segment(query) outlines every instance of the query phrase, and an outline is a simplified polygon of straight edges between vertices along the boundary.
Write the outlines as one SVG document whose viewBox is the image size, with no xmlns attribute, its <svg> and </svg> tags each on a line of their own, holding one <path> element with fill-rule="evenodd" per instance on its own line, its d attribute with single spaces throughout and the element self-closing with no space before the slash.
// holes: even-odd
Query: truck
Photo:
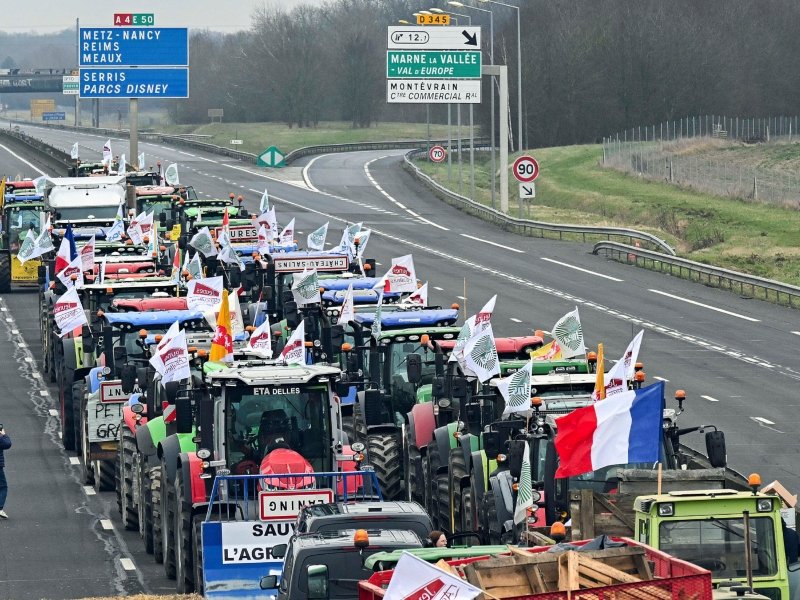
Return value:
<svg viewBox="0 0 800 600">
<path fill-rule="evenodd" d="M 72 223 L 76 237 L 88 237 L 93 234 L 100 238 L 105 236 L 103 228 L 108 228 L 113 224 L 120 206 L 124 206 L 126 197 L 125 175 L 87 178 L 48 178 L 45 183 L 45 205 L 53 214 L 53 224 L 56 231 Z"/>
</svg>

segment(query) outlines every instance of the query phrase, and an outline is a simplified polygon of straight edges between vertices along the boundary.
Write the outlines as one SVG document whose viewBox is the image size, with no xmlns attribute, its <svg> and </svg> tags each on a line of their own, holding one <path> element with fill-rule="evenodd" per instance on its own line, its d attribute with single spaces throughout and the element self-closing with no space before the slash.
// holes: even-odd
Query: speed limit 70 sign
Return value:
<svg viewBox="0 0 800 600">
<path fill-rule="evenodd" d="M 531 156 L 524 155 L 517 158 L 513 164 L 513 174 L 518 181 L 525 183 L 534 181 L 539 176 L 539 166 L 537 161 Z"/>
<path fill-rule="evenodd" d="M 435 145 L 430 148 L 428 153 L 429 159 L 433 162 L 438 163 L 444 161 L 446 157 L 446 151 L 444 147 L 439 145 Z"/>
</svg>

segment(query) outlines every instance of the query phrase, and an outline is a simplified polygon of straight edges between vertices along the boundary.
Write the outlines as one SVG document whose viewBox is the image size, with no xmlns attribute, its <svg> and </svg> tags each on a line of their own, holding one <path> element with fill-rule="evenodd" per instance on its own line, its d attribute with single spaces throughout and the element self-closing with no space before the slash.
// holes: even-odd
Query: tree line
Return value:
<svg viewBox="0 0 800 600">
<path fill-rule="evenodd" d="M 529 147 L 591 142 L 626 128 L 676 119 L 688 114 L 721 114 L 751 116 L 794 114 L 800 83 L 795 73 L 800 47 L 800 2 L 789 0 L 503 0 L 520 8 L 524 129 L 522 142 Z M 342 120 L 363 128 L 381 121 L 425 121 L 426 106 L 386 104 L 386 26 L 413 19 L 412 12 L 435 6 L 471 15 L 473 24 L 483 27 L 484 64 L 489 62 L 489 23 L 487 13 L 449 6 L 444 0 L 330 0 L 322 5 L 301 5 L 287 12 L 265 5 L 254 11 L 249 30 L 230 34 L 194 29 L 190 43 L 190 99 L 166 102 L 172 118 L 179 123 L 206 123 L 208 108 L 224 108 L 226 121 L 275 121 L 298 127 L 313 126 L 320 121 Z M 517 11 L 493 4 L 462 1 L 494 12 L 494 63 L 508 65 L 513 132 L 516 136 L 517 44 Z M 25 48 L 23 64 L 36 54 L 53 61 L 56 42 L 68 42 L 69 34 L 43 41 L 37 54 L 30 45 L 8 45 L 0 35 L 0 54 L 14 56 L 14 48 Z M 483 82 L 483 104 L 476 106 L 476 120 L 489 132 L 489 82 Z M 447 122 L 447 106 L 430 106 L 432 121 Z"/>
</svg>

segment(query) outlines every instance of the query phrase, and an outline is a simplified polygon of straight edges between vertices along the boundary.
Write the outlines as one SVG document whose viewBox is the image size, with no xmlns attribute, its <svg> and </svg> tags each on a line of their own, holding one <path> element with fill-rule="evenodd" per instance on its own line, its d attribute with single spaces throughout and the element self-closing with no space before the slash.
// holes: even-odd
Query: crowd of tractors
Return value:
<svg viewBox="0 0 800 600">
<path fill-rule="evenodd" d="M 584 489 L 609 498 L 621 488 L 620 479 L 655 482 L 653 465 L 624 465 L 573 478 L 557 479 L 556 418 L 595 401 L 598 363 L 595 352 L 564 359 L 544 354 L 545 333 L 494 339 L 498 374 L 483 381 L 453 357 L 463 346 L 465 316 L 459 305 L 429 306 L 426 287 L 406 260 L 394 260 L 385 276 L 366 252 L 370 231 L 360 223 L 346 224 L 339 244 L 326 250 L 319 239 L 299 244 L 292 219 L 281 231 L 266 191 L 257 211 L 248 212 L 241 197 L 201 200 L 191 186 L 168 182 L 158 170 L 96 176 L 85 164 L 69 177 L 4 182 L 0 244 L 0 292 L 23 286 L 38 294 L 43 371 L 57 388 L 63 448 L 81 457 L 82 483 L 115 494 L 124 528 L 139 532 L 144 546 L 181 592 L 206 592 L 209 542 L 203 528 L 208 522 L 270 523 L 263 513 L 265 491 L 284 502 L 324 489 L 332 501 L 366 499 L 396 516 L 405 503 L 426 516 L 425 525 L 478 548 L 523 543 L 556 523 L 569 524 L 576 496 Z M 662 466 L 668 482 L 694 472 L 694 481 L 718 480 L 723 488 L 748 491 L 753 483 L 726 466 L 724 435 L 713 427 L 678 427 L 685 397 L 678 394 L 678 408 L 664 411 Z M 530 367 L 531 399 L 526 412 L 509 412 L 498 382 Z M 521 527 L 514 517 L 520 482 L 527 475 L 533 482 L 533 505 Z M 639 362 L 625 388 L 641 388 L 647 378 Z M 706 453 L 691 450 L 684 438 L 705 433 Z M 283 558 L 274 543 L 259 555 L 265 564 Z M 337 597 L 325 582 L 325 596 L 283 590 L 284 597 Z M 302 501 L 283 518 L 294 534 Z M 166 364 L 174 358 L 184 360 L 177 377 Z M 213 355 L 223 333 L 224 358 Z M 395 288 L 393 274 L 412 279 Z M 64 321 L 77 305 L 82 314 Z M 317 582 L 320 570 L 305 575 Z"/>
</svg>

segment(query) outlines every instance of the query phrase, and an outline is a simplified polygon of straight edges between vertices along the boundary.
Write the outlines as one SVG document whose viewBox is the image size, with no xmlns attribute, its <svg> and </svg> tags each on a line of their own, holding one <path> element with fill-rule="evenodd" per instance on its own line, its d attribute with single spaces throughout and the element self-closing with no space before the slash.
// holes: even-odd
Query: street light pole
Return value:
<svg viewBox="0 0 800 600">
<path fill-rule="evenodd" d="M 521 49 L 521 32 L 520 7 L 494 0 L 477 0 L 480 2 L 494 4 L 514 9 L 517 14 L 517 66 L 518 116 L 518 127 L 517 150 L 521 152 L 522 148 L 523 125 L 522 118 L 522 83 L 521 66 L 522 62 Z"/>
</svg>

